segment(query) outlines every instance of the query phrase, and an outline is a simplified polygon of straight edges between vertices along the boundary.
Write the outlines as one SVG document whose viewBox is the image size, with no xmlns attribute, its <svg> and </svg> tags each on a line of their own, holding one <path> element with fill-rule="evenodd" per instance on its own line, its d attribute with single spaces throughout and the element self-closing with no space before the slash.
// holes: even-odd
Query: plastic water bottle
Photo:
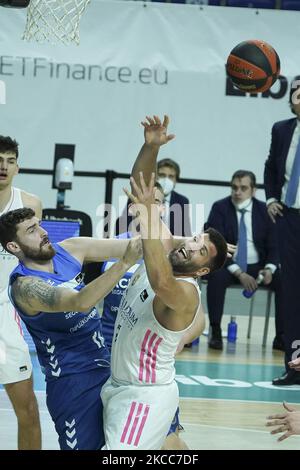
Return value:
<svg viewBox="0 0 300 470">
<path fill-rule="evenodd" d="M 200 341 L 200 337 L 197 337 L 197 338 L 193 340 L 192 345 L 192 346 L 196 346 L 199 345 Z"/>
<path fill-rule="evenodd" d="M 257 290 L 251 291 L 249 291 L 245 289 L 242 292 L 243 296 L 247 298 L 251 298 L 255 292 Z M 263 281 L 264 279 L 264 275 L 261 273 L 260 273 L 257 278 L 256 281 L 259 286 Z"/>
<path fill-rule="evenodd" d="M 190 348 L 194 346 L 198 346 L 200 341 L 200 337 L 198 337 L 191 342 L 192 343 L 185 344 L 184 348 L 185 347 Z"/>
<path fill-rule="evenodd" d="M 228 322 L 227 337 L 227 341 L 230 342 L 236 342 L 237 336 L 237 327 L 236 318 L 235 316 L 231 316 L 231 319 L 229 323 Z"/>
</svg>

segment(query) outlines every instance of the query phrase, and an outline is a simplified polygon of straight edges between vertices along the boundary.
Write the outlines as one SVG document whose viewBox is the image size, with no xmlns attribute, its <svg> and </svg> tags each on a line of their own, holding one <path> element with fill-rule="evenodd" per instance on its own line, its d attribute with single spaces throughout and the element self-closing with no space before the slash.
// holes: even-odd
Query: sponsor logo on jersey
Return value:
<svg viewBox="0 0 300 470">
<path fill-rule="evenodd" d="M 22 366 L 19 368 L 20 373 L 21 372 L 26 372 L 28 369 L 26 365 Z"/>
<path fill-rule="evenodd" d="M 83 283 L 85 275 L 84 273 L 80 272 L 75 278 L 75 281 L 78 283 L 76 284 L 80 284 Z"/>
<path fill-rule="evenodd" d="M 74 333 L 80 329 L 88 322 L 92 319 L 96 317 L 97 319 L 98 315 L 98 312 L 95 307 L 87 316 L 85 313 L 85 315 L 76 325 L 69 329 L 70 333 Z"/>
<path fill-rule="evenodd" d="M 141 292 L 140 296 L 140 300 L 141 298 L 142 302 L 146 302 L 145 301 L 149 296 L 149 295 L 146 289 L 145 289 Z"/>
<path fill-rule="evenodd" d="M 123 297 L 122 300 L 122 302 L 120 306 L 120 314 L 122 318 L 127 324 L 131 329 L 135 326 L 138 320 L 133 310 L 129 304 L 126 301 L 125 297 Z"/>
<path fill-rule="evenodd" d="M 71 318 L 78 313 L 80 312 L 75 311 L 71 311 L 69 312 L 65 315 L 65 319 L 69 319 Z"/>
</svg>

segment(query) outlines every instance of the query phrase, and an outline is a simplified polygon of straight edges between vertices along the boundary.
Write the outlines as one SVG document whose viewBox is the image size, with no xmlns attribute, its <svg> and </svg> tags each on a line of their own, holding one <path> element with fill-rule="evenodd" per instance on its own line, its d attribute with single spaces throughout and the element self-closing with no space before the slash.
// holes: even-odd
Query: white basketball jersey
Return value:
<svg viewBox="0 0 300 470">
<path fill-rule="evenodd" d="M 4 302 L 9 302 L 8 294 L 7 291 L 9 276 L 12 271 L 18 264 L 18 260 L 16 257 L 4 250 L 0 244 L 0 304 Z M 10 199 L 8 203 L 2 212 L 0 212 L 0 216 L 7 212 L 24 207 L 21 195 L 21 190 L 17 188 L 11 187 L 11 195 Z"/>
<path fill-rule="evenodd" d="M 115 325 L 114 335 L 112 347 L 111 367 L 113 380 L 120 384 L 157 385 L 171 383 L 175 378 L 174 358 L 178 345 L 184 333 L 193 324 L 197 311 L 191 324 L 186 329 L 179 331 L 172 331 L 165 328 L 156 320 L 153 310 L 153 301 L 155 294 L 150 285 L 144 262 L 131 278 L 128 288 L 121 301 Z M 177 278 L 182 282 L 188 282 L 193 284 L 197 290 L 199 297 L 198 311 L 200 307 L 200 292 L 197 282 L 192 278 Z"/>
</svg>

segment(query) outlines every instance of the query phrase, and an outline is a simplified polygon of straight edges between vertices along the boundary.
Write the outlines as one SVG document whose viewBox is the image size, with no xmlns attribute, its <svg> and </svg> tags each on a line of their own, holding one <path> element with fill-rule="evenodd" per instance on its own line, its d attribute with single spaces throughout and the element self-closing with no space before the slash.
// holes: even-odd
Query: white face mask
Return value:
<svg viewBox="0 0 300 470">
<path fill-rule="evenodd" d="M 158 181 L 160 184 L 163 190 L 165 196 L 169 195 L 170 193 L 174 188 L 174 183 L 170 178 L 166 177 L 162 178 L 159 178 Z"/>
<path fill-rule="evenodd" d="M 247 199 L 242 202 L 238 204 L 235 204 L 236 209 L 239 210 L 245 209 L 251 202 L 252 198 L 249 198 Z"/>
</svg>

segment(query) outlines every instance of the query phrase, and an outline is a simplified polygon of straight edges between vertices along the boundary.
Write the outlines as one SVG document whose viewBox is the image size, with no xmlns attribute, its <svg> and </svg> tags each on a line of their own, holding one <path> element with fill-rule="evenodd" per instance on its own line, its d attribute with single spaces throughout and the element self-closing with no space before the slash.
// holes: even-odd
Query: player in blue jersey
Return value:
<svg viewBox="0 0 300 470">
<path fill-rule="evenodd" d="M 94 306 L 109 292 L 141 255 L 141 242 L 135 238 L 131 240 L 100 240 L 84 237 L 68 239 L 58 244 L 51 244 L 46 231 L 41 226 L 33 210 L 27 207 L 9 212 L 0 217 L 0 244 L 19 259 L 19 264 L 11 274 L 9 288 L 10 298 L 27 327 L 34 340 L 40 362 L 44 367 L 47 385 L 47 405 L 58 434 L 61 449 L 100 449 L 104 443 L 102 420 L 102 403 L 100 397 L 101 388 L 110 374 L 110 356 L 102 334 L 100 317 Z M 104 260 L 112 256 L 119 259 L 108 271 L 85 287 L 81 273 L 83 262 L 95 262 Z"/>
</svg>

